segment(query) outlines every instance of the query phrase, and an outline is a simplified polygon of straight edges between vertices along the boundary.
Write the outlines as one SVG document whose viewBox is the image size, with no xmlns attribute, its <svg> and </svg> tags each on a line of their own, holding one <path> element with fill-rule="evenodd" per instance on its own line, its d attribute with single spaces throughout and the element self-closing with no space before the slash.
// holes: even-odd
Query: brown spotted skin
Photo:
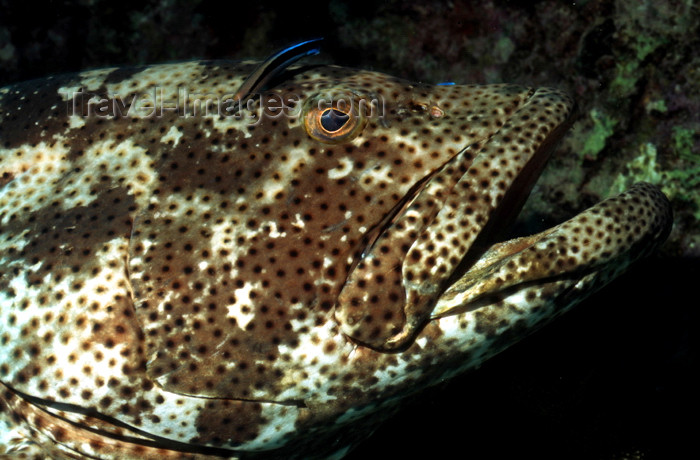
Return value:
<svg viewBox="0 0 700 460">
<path fill-rule="evenodd" d="M 270 110 L 254 118 L 199 113 L 193 100 L 231 96 L 257 64 L 215 61 L 93 71 L 23 83 L 0 89 L 0 402 L 3 451 L 58 458 L 122 458 L 299 457 L 343 455 L 365 432 L 346 428 L 355 422 L 370 432 L 403 396 L 480 363 L 599 287 L 665 239 L 671 219 L 667 200 L 654 186 L 642 185 L 540 235 L 499 243 L 483 254 L 490 233 L 522 203 L 571 112 L 571 101 L 559 91 L 509 85 L 436 87 L 414 84 L 381 74 L 336 67 L 320 67 L 299 71 L 265 94 L 289 103 L 283 117 Z M 369 102 L 348 137 L 325 139 L 305 124 L 315 103 L 324 95 Z M 190 104 L 153 115 L 148 96 L 156 91 L 167 107 L 188 91 Z M 101 112 L 89 111 L 89 101 L 108 100 Z"/>
</svg>

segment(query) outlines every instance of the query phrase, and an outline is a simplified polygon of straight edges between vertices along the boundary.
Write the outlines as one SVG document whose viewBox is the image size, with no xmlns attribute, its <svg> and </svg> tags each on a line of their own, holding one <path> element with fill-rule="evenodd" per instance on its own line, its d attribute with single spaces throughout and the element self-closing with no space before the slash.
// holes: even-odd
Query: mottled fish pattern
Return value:
<svg viewBox="0 0 700 460">
<path fill-rule="evenodd" d="M 103 69 L 16 84 L 0 89 L 0 395 L 2 452 L 58 458 L 275 458 L 341 456 L 387 415 L 402 397 L 474 366 L 561 313 L 663 241 L 670 225 L 669 203 L 656 187 L 642 183 L 541 234 L 500 242 L 493 239 L 521 205 L 572 113 L 572 101 L 559 90 L 502 85 L 433 86 L 413 83 L 379 73 L 329 66 L 299 68 L 276 78 L 271 87 L 230 111 L 230 98 L 256 68 L 257 62 L 196 61 L 143 67 Z"/>
</svg>

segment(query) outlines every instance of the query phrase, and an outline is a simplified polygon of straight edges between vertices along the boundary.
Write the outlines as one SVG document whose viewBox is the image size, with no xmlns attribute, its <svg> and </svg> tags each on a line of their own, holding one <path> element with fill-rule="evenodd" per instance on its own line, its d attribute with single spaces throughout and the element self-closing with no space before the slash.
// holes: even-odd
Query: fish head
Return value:
<svg viewBox="0 0 700 460">
<path fill-rule="evenodd" d="M 350 216 L 361 216 L 372 209 L 382 220 L 362 221 L 363 237 L 349 261 L 348 276 L 335 306 L 335 316 L 345 334 L 363 344 L 385 352 L 405 348 L 426 323 L 436 302 L 448 283 L 464 265 L 476 260 L 484 249 L 500 235 L 520 209 L 551 151 L 551 147 L 565 129 L 573 108 L 572 100 L 563 92 L 545 88 L 537 89 L 508 85 L 429 86 L 412 84 L 397 79 L 372 83 L 377 76 L 362 72 L 334 88 L 340 101 L 345 90 L 361 101 L 373 101 L 354 110 L 359 116 L 352 115 L 352 103 L 349 118 L 358 120 L 348 137 L 338 138 L 353 154 L 342 159 L 344 164 L 356 165 L 348 173 L 347 180 L 367 185 L 364 197 L 350 202 Z M 314 134 L 324 129 L 315 119 L 327 113 L 346 113 L 342 110 L 312 104 L 306 111 L 305 121 L 310 135 L 322 142 L 336 142 L 331 133 Z"/>
<path fill-rule="evenodd" d="M 342 178 L 342 183 L 361 184 L 364 193 L 344 201 L 350 221 L 359 221 L 358 229 L 363 235 L 348 261 L 347 280 L 335 306 L 335 317 L 341 324 L 344 333 L 361 343 L 385 351 L 406 347 L 428 319 L 436 301 L 465 259 L 475 259 L 505 229 L 521 207 L 551 151 L 551 147 L 565 129 L 573 109 L 572 100 L 563 92 L 545 88 L 536 89 L 510 85 L 421 85 L 369 72 L 359 72 L 334 81 L 331 87 L 325 76 L 319 88 L 309 81 L 309 89 L 304 88 L 303 122 L 309 136 L 319 144 L 313 150 L 340 152 L 339 164 L 329 171 L 329 177 Z M 366 219 L 369 209 L 382 220 Z"/>
<path fill-rule="evenodd" d="M 260 93 L 228 98 L 256 68 L 257 63 L 194 62 L 124 69 L 104 69 L 14 85 L 0 90 L 0 151 L 2 170 L 0 205 L 0 325 L 2 409 L 32 442 L 75 450 L 85 455 L 139 458 L 190 454 L 222 456 L 267 452 L 302 455 L 340 451 L 359 437 L 344 428 L 360 419 L 374 423 L 403 397 L 481 362 L 584 297 L 662 241 L 671 222 L 667 201 L 653 186 L 641 185 L 541 234 L 501 242 L 497 240 L 527 196 L 553 144 L 569 123 L 573 103 L 559 90 L 502 85 L 434 86 L 412 83 L 382 74 L 330 66 L 296 69 Z"/>
</svg>

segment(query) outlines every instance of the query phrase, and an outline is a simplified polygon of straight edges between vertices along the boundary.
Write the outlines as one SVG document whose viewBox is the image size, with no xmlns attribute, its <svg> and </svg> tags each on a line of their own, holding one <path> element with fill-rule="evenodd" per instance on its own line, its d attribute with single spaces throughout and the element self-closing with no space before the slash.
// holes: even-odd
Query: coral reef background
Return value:
<svg viewBox="0 0 700 460">
<path fill-rule="evenodd" d="M 641 180 L 660 184 L 673 203 L 675 223 L 672 235 L 655 258 L 645 262 L 554 325 L 471 373 L 420 396 L 352 455 L 360 458 L 378 449 L 397 455 L 446 455 L 455 451 L 468 458 L 497 458 L 536 455 L 540 458 L 671 458 L 691 447 L 696 430 L 682 420 L 696 403 L 698 340 L 691 327 L 698 322 L 696 286 L 700 277 L 700 6 L 696 0 L 470 1 L 374 1 L 234 2 L 158 0 L 112 2 L 105 0 L 30 2 L 0 0 L 0 85 L 60 73 L 104 66 L 152 63 L 195 58 L 228 58 L 261 57 L 295 40 L 324 36 L 323 52 L 312 61 L 372 69 L 423 82 L 491 83 L 500 82 L 556 86 L 571 92 L 580 106 L 574 126 L 554 154 L 527 205 L 517 231 L 529 233 L 562 221 L 590 205 Z"/>
</svg>

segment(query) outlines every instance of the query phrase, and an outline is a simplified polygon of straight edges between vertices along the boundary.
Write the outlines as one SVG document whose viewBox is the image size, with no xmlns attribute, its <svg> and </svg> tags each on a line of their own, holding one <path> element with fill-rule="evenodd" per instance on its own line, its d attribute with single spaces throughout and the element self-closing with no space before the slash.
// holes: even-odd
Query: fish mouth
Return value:
<svg viewBox="0 0 700 460">
<path fill-rule="evenodd" d="M 664 194 L 650 184 L 635 185 L 626 193 L 601 203 L 568 221 L 535 235 L 503 241 L 542 171 L 555 145 L 572 123 L 575 105 L 564 92 L 547 88 L 515 88 L 525 94 L 523 102 L 492 134 L 469 145 L 436 170 L 422 178 L 372 232 L 350 272 L 336 304 L 335 315 L 347 337 L 362 345 L 384 352 L 399 352 L 409 347 L 423 328 L 431 321 L 472 309 L 523 289 L 531 291 L 539 286 L 551 286 L 550 280 L 566 279 L 573 282 L 588 277 L 593 284 L 610 279 L 664 239 L 670 224 L 670 208 Z M 374 280 L 380 276 L 385 282 L 381 285 Z"/>
<path fill-rule="evenodd" d="M 602 201 L 564 222 L 535 234 L 506 239 L 553 149 L 572 124 L 577 110 L 575 103 L 571 102 L 569 116 L 551 131 L 537 148 L 537 152 L 511 185 L 500 206 L 496 208 L 474 242 L 444 285 L 430 314 L 430 321 L 459 314 L 498 302 L 502 298 L 524 291 L 534 291 L 539 285 L 548 289 L 546 302 L 566 296 L 565 289 L 552 289 L 558 283 L 570 287 L 579 282 L 577 301 L 598 289 L 624 271 L 630 264 L 654 251 L 669 235 L 672 225 L 672 213 L 670 202 L 658 186 L 644 182 L 636 183 L 623 193 Z M 546 299 L 538 299 L 536 303 L 544 303 Z M 564 93 L 558 93 L 570 101 Z"/>
<path fill-rule="evenodd" d="M 430 316 L 431 320 L 457 315 L 488 305 L 495 305 L 503 298 L 527 291 L 532 298 L 522 297 L 523 305 L 532 308 L 556 301 L 558 296 L 566 297 L 566 290 L 576 288 L 578 301 L 601 287 L 621 273 L 632 263 L 653 251 L 668 237 L 672 224 L 672 212 L 670 202 L 657 185 L 639 182 L 622 194 L 604 200 L 566 221 L 536 234 L 494 243 L 465 271 L 454 277 L 438 300 Z M 540 286 L 545 298 L 537 298 L 531 293 Z"/>
<path fill-rule="evenodd" d="M 364 345 L 383 351 L 399 351 L 407 346 L 429 319 L 436 301 L 451 283 L 474 264 L 509 224 L 513 222 L 545 164 L 554 145 L 571 123 L 573 103 L 565 93 L 549 88 L 534 89 L 509 85 L 495 85 L 482 91 L 499 101 L 492 112 L 487 111 L 474 119 L 475 127 L 471 132 L 472 142 L 437 168 L 419 180 L 386 217 L 370 233 L 367 243 L 353 265 L 336 305 L 335 315 L 347 336 Z M 376 282 L 377 277 L 381 277 L 383 284 Z"/>
<path fill-rule="evenodd" d="M 515 273 L 509 273 L 513 266 L 509 262 L 518 258 L 518 254 L 528 253 L 528 248 L 549 244 L 549 238 L 556 238 L 558 229 L 566 223 L 553 227 L 538 234 L 520 238 L 506 239 L 554 149 L 573 123 L 577 109 L 575 102 L 565 93 L 551 88 L 530 89 L 523 107 L 543 95 L 554 100 L 553 105 L 559 102 L 566 106 L 566 115 L 553 126 L 539 143 L 533 144 L 535 151 L 510 183 L 504 195 L 486 218 L 486 222 L 467 250 L 461 254 L 460 260 L 448 277 L 439 284 L 439 292 L 431 291 L 433 298 L 426 323 L 444 316 L 454 315 L 479 305 L 476 301 L 495 295 L 516 290 L 519 284 L 530 285 L 540 279 L 547 279 L 554 276 L 568 276 L 573 273 L 581 274 L 590 269 L 583 261 L 574 267 L 560 271 L 552 270 L 541 274 L 536 270 L 518 278 Z M 490 136 L 464 148 L 468 150 L 475 145 L 479 148 L 495 139 L 504 136 L 501 129 Z M 415 337 L 422 328 L 417 320 L 414 334 L 407 333 L 411 328 L 404 329 L 404 336 L 398 336 L 397 343 Z M 422 188 L 434 177 L 433 173 L 418 185 Z M 567 225 L 574 225 L 578 220 L 574 217 Z M 554 264 L 558 267 L 563 264 L 558 258 Z M 411 319 L 407 311 L 407 320 L 410 324 Z M 464 175 L 469 176 L 469 169 Z"/>
</svg>

